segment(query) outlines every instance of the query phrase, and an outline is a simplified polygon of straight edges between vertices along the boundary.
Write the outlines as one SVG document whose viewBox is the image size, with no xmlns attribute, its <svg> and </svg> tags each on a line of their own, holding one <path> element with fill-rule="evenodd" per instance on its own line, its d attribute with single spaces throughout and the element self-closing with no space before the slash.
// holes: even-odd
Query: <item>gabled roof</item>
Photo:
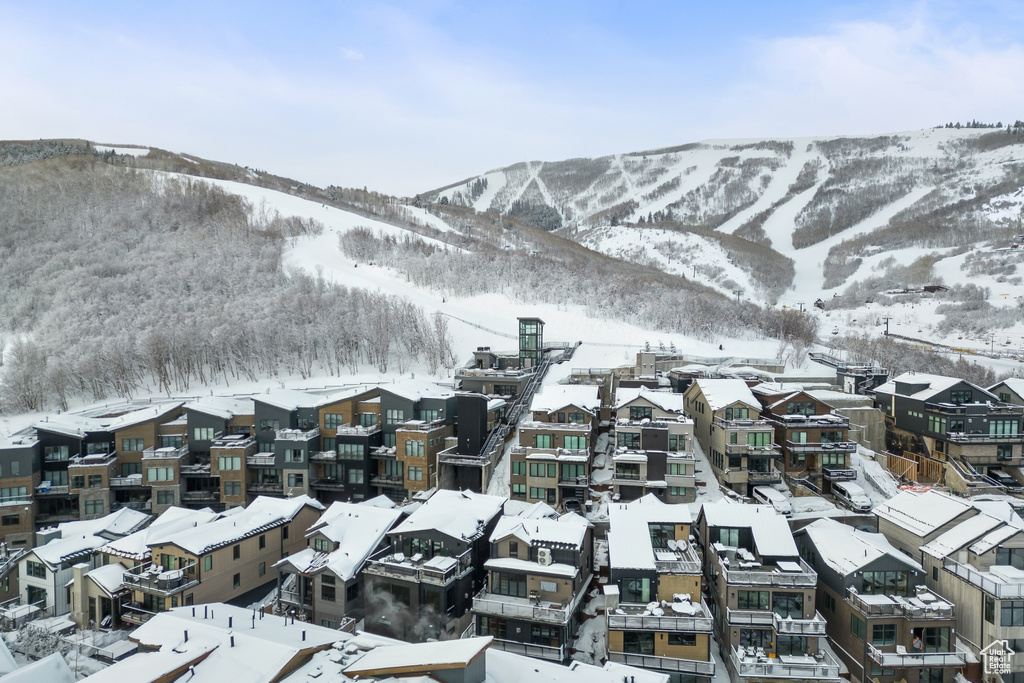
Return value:
<svg viewBox="0 0 1024 683">
<path fill-rule="evenodd" d="M 667 412 L 684 413 L 684 399 L 683 394 L 660 390 L 653 390 L 642 386 L 635 388 L 621 388 L 617 390 L 614 410 L 618 410 L 639 399 L 643 399 Z"/>
<path fill-rule="evenodd" d="M 26 665 L 2 677 L 3 683 L 74 683 L 76 678 L 60 653 L 56 652 L 48 656 Z"/>
<path fill-rule="evenodd" d="M 492 636 L 484 636 L 436 642 L 397 645 L 370 650 L 344 671 L 350 679 L 357 675 L 382 677 L 391 674 L 400 674 L 427 673 L 438 670 L 464 668 L 484 653 L 494 640 Z"/>
<path fill-rule="evenodd" d="M 739 528 L 750 528 L 754 545 L 758 554 L 764 557 L 793 557 L 799 554 L 788 524 L 785 517 L 777 513 L 772 506 L 732 504 L 724 503 L 705 503 L 700 510 L 708 527 Z"/>
<path fill-rule="evenodd" d="M 43 421 L 35 423 L 34 427 L 41 430 L 57 433 L 76 438 L 80 438 L 91 432 L 114 432 L 133 426 L 157 419 L 180 408 L 185 403 L 181 401 L 170 401 L 172 402 L 159 403 L 129 411 L 114 417 L 91 417 L 71 414 L 53 415 L 47 416 Z"/>
<path fill-rule="evenodd" d="M 117 563 L 104 565 L 90 571 L 84 575 L 85 578 L 91 580 L 111 598 L 120 593 L 126 590 L 123 585 L 125 569 L 121 564 Z"/>
<path fill-rule="evenodd" d="M 266 393 L 253 395 L 253 401 L 285 410 L 292 411 L 296 410 L 301 407 L 313 408 L 317 404 L 318 398 L 310 394 L 296 390 L 295 389 L 270 389 Z"/>
<path fill-rule="evenodd" d="M 32 555 L 45 564 L 50 571 L 55 571 L 63 563 L 88 557 L 97 549 L 107 542 L 107 539 L 91 534 L 82 534 L 65 538 L 55 539 L 44 545 L 35 547 L 24 556 L 21 561 Z"/>
<path fill-rule="evenodd" d="M 997 388 L 1004 385 L 1020 397 L 1024 398 L 1024 378 L 1012 377 L 1004 380 L 988 388 L 988 391 L 994 394 L 996 393 Z"/>
<path fill-rule="evenodd" d="M 149 559 L 151 555 L 149 546 L 162 543 L 179 532 L 204 525 L 214 520 L 241 512 L 242 508 L 231 508 L 223 513 L 214 513 L 210 509 L 194 510 L 177 507 L 169 507 L 146 528 L 110 542 L 99 549 L 100 552 L 139 561 Z"/>
<path fill-rule="evenodd" d="M 974 514 L 976 510 L 969 501 L 932 490 L 922 493 L 905 491 L 875 507 L 873 511 L 876 516 L 891 522 L 921 537 L 926 536 L 965 513 Z"/>
<path fill-rule="evenodd" d="M 436 530 L 453 538 L 471 541 L 483 534 L 485 528 L 495 516 L 501 513 L 506 498 L 464 491 L 455 491 L 443 489 L 436 492 L 403 522 L 391 532 L 396 535 L 429 530 Z"/>
<path fill-rule="evenodd" d="M 530 412 L 543 412 L 550 413 L 571 405 L 575 406 L 594 415 L 600 409 L 601 403 L 598 387 L 593 385 L 551 385 L 544 387 L 534 395 L 530 408 Z"/>
<path fill-rule="evenodd" d="M 916 571 L 923 571 L 922 566 L 898 550 L 881 534 L 862 531 L 828 518 L 818 520 L 798 531 L 797 534 L 806 534 L 811 541 L 822 560 L 842 576 L 848 576 L 882 557 L 888 556 L 901 562 Z"/>
<path fill-rule="evenodd" d="M 451 387 L 424 380 L 417 380 L 408 379 L 392 384 L 381 386 L 381 390 L 411 401 L 416 402 L 425 398 L 450 398 L 455 396 L 455 392 Z"/>
<path fill-rule="evenodd" d="M 700 378 L 694 381 L 694 385 L 698 386 L 712 412 L 728 407 L 738 402 L 760 411 L 761 405 L 754 396 L 746 382 L 740 379 L 708 379 Z"/>
<path fill-rule="evenodd" d="M 184 405 L 186 410 L 198 412 L 228 420 L 237 415 L 254 415 L 254 405 L 252 396 L 240 397 L 209 396 L 201 398 Z"/>
<path fill-rule="evenodd" d="M 666 504 L 652 494 L 648 494 L 629 503 L 613 503 L 609 505 L 609 515 L 610 529 L 608 533 L 609 565 L 617 569 L 633 569 L 656 570 L 655 550 L 651 541 L 648 525 L 652 523 L 675 524 L 689 524 L 692 519 L 688 505 L 682 504 Z"/>
<path fill-rule="evenodd" d="M 997 397 L 993 395 L 987 390 L 960 378 L 908 371 L 875 388 L 874 392 L 878 394 L 897 395 L 918 400 L 927 401 L 936 395 L 958 384 L 963 383 L 985 394 L 989 400 L 996 401 Z M 896 383 L 918 385 L 922 387 L 909 394 L 898 393 Z"/>
<path fill-rule="evenodd" d="M 971 551 L 979 554 L 987 552 L 1024 530 L 1024 520 L 1020 519 L 1008 504 L 999 502 L 991 502 L 973 504 L 980 512 L 956 525 L 922 547 L 922 551 L 934 557 L 941 558 L 950 556 L 968 545 Z"/>
<path fill-rule="evenodd" d="M 499 519 L 490 538 L 491 543 L 510 536 L 520 539 L 530 545 L 541 543 L 549 543 L 581 549 L 588 529 L 592 525 L 584 518 L 571 512 L 558 519 L 542 518 L 527 518 L 520 516 L 504 516 Z"/>
</svg>

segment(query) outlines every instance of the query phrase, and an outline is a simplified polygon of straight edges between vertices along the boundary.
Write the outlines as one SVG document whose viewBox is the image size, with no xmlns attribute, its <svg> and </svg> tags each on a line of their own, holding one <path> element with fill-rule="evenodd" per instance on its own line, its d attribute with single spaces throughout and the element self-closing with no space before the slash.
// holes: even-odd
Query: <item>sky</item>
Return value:
<svg viewBox="0 0 1024 683">
<path fill-rule="evenodd" d="M 19 2 L 0 0 L 0 139 L 83 138 L 96 142 L 145 145 L 256 168 L 320 186 L 364 187 L 407 197 L 520 161 L 590 157 L 677 145 L 706 139 L 878 134 L 920 129 L 955 121 L 1009 122 L 1024 117 L 1024 3 L 1018 1 L 962 2 L 839 1 L 707 2 L 504 1 L 311 2 Z"/>
</svg>

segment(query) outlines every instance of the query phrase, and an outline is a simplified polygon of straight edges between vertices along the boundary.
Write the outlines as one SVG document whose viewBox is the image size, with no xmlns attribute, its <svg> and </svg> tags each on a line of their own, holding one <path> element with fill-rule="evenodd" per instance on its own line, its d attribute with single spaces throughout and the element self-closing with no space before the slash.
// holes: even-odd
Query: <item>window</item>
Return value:
<svg viewBox="0 0 1024 683">
<path fill-rule="evenodd" d="M 225 496 L 241 496 L 241 481 L 224 481 L 223 484 Z"/>
<path fill-rule="evenodd" d="M 583 424 L 585 421 L 585 417 L 583 413 L 577 412 L 572 412 L 567 414 L 568 423 L 573 424 Z"/>
<path fill-rule="evenodd" d="M 997 546 L 996 551 L 996 565 L 1008 565 L 1020 569 L 1024 569 L 1024 548 L 1006 548 Z"/>
<path fill-rule="evenodd" d="M 417 440 L 405 440 L 405 453 L 406 457 L 424 457 L 424 442 Z"/>
<path fill-rule="evenodd" d="M 739 547 L 739 528 L 719 528 L 719 542 L 724 545 L 730 547 Z"/>
<path fill-rule="evenodd" d="M 995 602 L 994 598 L 986 596 L 984 602 L 984 615 L 985 621 L 991 624 L 995 624 Z"/>
<path fill-rule="evenodd" d="M 261 550 L 265 548 L 266 546 L 266 538 L 265 534 L 259 536 L 258 541 L 258 548 Z"/>
<path fill-rule="evenodd" d="M 183 445 L 183 435 L 162 435 L 159 437 L 160 441 L 160 447 L 165 448 L 181 448 Z"/>
<path fill-rule="evenodd" d="M 214 428 L 210 427 L 194 427 L 192 439 L 195 441 L 209 441 L 214 439 Z"/>
<path fill-rule="evenodd" d="M 29 585 L 27 588 L 27 594 L 29 605 L 36 605 L 40 607 L 45 607 L 47 600 L 47 590 L 44 588 Z"/>
<path fill-rule="evenodd" d="M 685 646 L 696 646 L 696 633 L 668 633 L 668 645 Z"/>
<path fill-rule="evenodd" d="M 830 613 L 834 613 L 836 608 L 836 604 L 835 597 L 831 594 L 827 592 L 823 592 L 823 605 L 825 610 Z"/>
<path fill-rule="evenodd" d="M 866 571 L 862 573 L 862 582 L 861 593 L 868 594 L 897 595 L 908 595 L 907 573 L 903 571 L 878 571 L 874 572 Z"/>
<path fill-rule="evenodd" d="M 28 486 L 22 486 L 20 487 L 12 487 L 0 488 L 0 502 L 9 502 L 19 500 L 28 500 Z"/>
<path fill-rule="evenodd" d="M 20 518 L 19 514 L 10 514 L 0 517 L 0 524 L 5 527 L 10 526 L 17 526 L 20 522 Z"/>
<path fill-rule="evenodd" d="M 997 460 L 1010 460 L 1012 457 L 1012 444 L 998 444 L 997 447 L 996 456 Z"/>
<path fill-rule="evenodd" d="M 147 481 L 151 482 L 160 481 L 172 481 L 174 477 L 174 471 L 172 467 L 147 467 Z"/>
<path fill-rule="evenodd" d="M 324 573 L 321 577 L 321 598 L 326 601 L 334 602 L 336 599 L 336 591 L 335 578 L 332 576 Z"/>
<path fill-rule="evenodd" d="M 39 578 L 46 578 L 46 572 L 45 567 L 42 563 L 29 560 L 26 563 L 26 572 L 30 577 Z"/>
<path fill-rule="evenodd" d="M 675 528 L 674 524 L 668 523 L 648 523 L 648 530 L 652 546 L 655 550 L 668 549 L 668 541 L 675 539 Z"/>
<path fill-rule="evenodd" d="M 174 491 L 170 490 L 159 490 L 156 492 L 157 496 L 157 505 L 173 505 L 175 501 L 174 498 Z"/>
<path fill-rule="evenodd" d="M 789 618 L 803 619 L 803 593 L 784 593 L 776 592 L 772 594 L 772 611 L 782 618 Z"/>
<path fill-rule="evenodd" d="M 748 407 L 730 407 L 725 409 L 725 420 L 742 419 L 748 419 Z"/>
<path fill-rule="evenodd" d="M 755 447 L 767 447 L 772 445 L 772 432 L 748 432 L 747 436 L 748 446 Z"/>
<path fill-rule="evenodd" d="M 623 633 L 623 648 L 626 653 L 635 654 L 650 655 L 654 655 L 654 632 L 627 631 Z"/>
<path fill-rule="evenodd" d="M 302 463 L 304 459 L 303 449 L 284 449 L 284 463 Z"/>
<path fill-rule="evenodd" d="M 989 420 L 989 434 L 1001 436 L 1016 435 L 1018 432 L 1018 421 L 1001 419 L 1002 420 Z"/>
<path fill-rule="evenodd" d="M 239 456 L 222 456 L 218 458 L 218 468 L 221 470 L 241 470 L 242 466 L 242 458 Z"/>
<path fill-rule="evenodd" d="M 871 644 L 876 646 L 883 645 L 894 645 L 896 641 L 896 624 L 874 624 L 872 628 L 872 637 Z"/>
<path fill-rule="evenodd" d="M 621 431 L 617 433 L 617 443 L 618 447 L 625 448 L 637 449 L 641 448 L 641 434 L 638 432 L 627 432 Z"/>
<path fill-rule="evenodd" d="M 102 488 L 103 485 L 102 476 L 101 474 L 92 474 L 88 476 L 88 484 L 89 488 Z"/>
<path fill-rule="evenodd" d="M 526 484 L 518 483 L 511 483 L 511 493 L 513 497 L 526 497 Z"/>
<path fill-rule="evenodd" d="M 326 413 L 324 416 L 324 429 L 336 429 L 345 425 L 346 423 L 343 414 L 331 413 Z"/>
<path fill-rule="evenodd" d="M 585 450 L 587 447 L 587 441 L 585 436 L 574 436 L 568 435 L 564 437 L 564 446 L 566 449 L 577 450 Z"/>
<path fill-rule="evenodd" d="M 61 446 L 48 446 L 44 447 L 44 462 L 56 462 L 67 461 L 69 457 L 69 447 L 65 445 Z"/>
<path fill-rule="evenodd" d="M 790 453 L 789 465 L 792 469 L 796 467 L 803 468 L 805 465 L 806 460 L 804 454 Z"/>
<path fill-rule="evenodd" d="M 360 426 L 369 427 L 376 426 L 378 422 L 378 415 L 375 413 L 360 413 L 358 417 Z"/>
<path fill-rule="evenodd" d="M 668 475 L 682 476 L 687 474 L 687 468 L 685 462 L 668 462 Z"/>
<path fill-rule="evenodd" d="M 669 434 L 669 451 L 676 452 L 674 451 L 685 450 L 685 435 Z"/>
<path fill-rule="evenodd" d="M 409 481 L 419 482 L 423 482 L 423 467 L 419 466 L 409 466 L 407 469 L 407 477 Z"/>
<path fill-rule="evenodd" d="M 240 544 L 235 544 L 233 547 L 233 560 L 237 560 L 240 559 L 241 555 L 240 548 Z"/>
<path fill-rule="evenodd" d="M 122 451 L 141 451 L 145 449 L 144 440 L 140 438 L 126 438 L 122 440 Z"/>
<path fill-rule="evenodd" d="M 580 477 L 586 477 L 586 466 L 582 463 L 561 463 L 561 480 L 571 482 L 575 482 Z"/>
<path fill-rule="evenodd" d="M 769 605 L 769 591 L 738 590 L 737 595 L 737 609 L 744 610 L 767 610 Z"/>
<path fill-rule="evenodd" d="M 386 409 L 386 424 L 392 425 L 393 424 L 398 424 L 404 422 L 404 410 L 400 409 Z"/>
<path fill-rule="evenodd" d="M 919 669 L 919 683 L 942 683 L 943 679 L 943 669 L 940 668 Z"/>
<path fill-rule="evenodd" d="M 266 563 L 264 562 L 260 562 L 258 568 L 258 575 L 259 577 L 263 577 L 265 575 L 266 571 Z"/>
<path fill-rule="evenodd" d="M 212 555 L 207 555 L 204 559 L 204 571 L 211 571 L 213 567 L 213 559 Z"/>
<path fill-rule="evenodd" d="M 639 420 L 652 418 L 652 408 L 648 406 L 630 406 L 629 411 L 630 420 Z"/>
<path fill-rule="evenodd" d="M 517 597 L 527 597 L 527 584 L 525 576 L 503 572 L 492 572 L 492 589 L 495 594 Z"/>
<path fill-rule="evenodd" d="M 291 488 L 303 486 L 303 473 L 288 473 L 287 478 L 287 485 Z M 362 472 L 362 470 L 350 470 L 350 479 L 352 472 Z"/>
<path fill-rule="evenodd" d="M 622 602 L 648 604 L 651 599 L 651 580 L 648 578 L 625 578 L 621 580 L 620 590 Z"/>
<path fill-rule="evenodd" d="M 233 575 L 233 588 L 238 589 L 241 585 L 240 573 L 237 573 Z"/>
<path fill-rule="evenodd" d="M 547 496 L 547 489 L 538 487 L 529 487 L 529 498 L 536 500 L 546 500 Z"/>
<path fill-rule="evenodd" d="M 338 457 L 345 460 L 364 460 L 364 445 L 360 443 L 344 443 L 340 444 L 337 444 L 336 449 Z"/>
<path fill-rule="evenodd" d="M 687 495 L 685 487 L 669 486 L 668 489 L 670 497 L 684 497 Z"/>
<path fill-rule="evenodd" d="M 513 558 L 519 558 L 518 542 L 509 540 L 508 549 L 509 554 L 508 557 Z"/>
<path fill-rule="evenodd" d="M 287 540 L 289 537 L 289 528 L 287 525 L 282 528 L 282 540 Z"/>
<path fill-rule="evenodd" d="M 759 629 L 740 629 L 740 644 L 746 647 L 751 647 L 770 648 L 772 641 L 772 631 Z"/>
<path fill-rule="evenodd" d="M 428 410 L 421 409 L 419 412 L 419 419 L 426 422 L 434 422 L 440 420 L 440 411 L 437 409 L 426 409 Z"/>
<path fill-rule="evenodd" d="M 85 477 L 82 475 L 76 475 L 71 477 L 71 488 L 80 489 L 85 487 Z"/>
<path fill-rule="evenodd" d="M 13 477 L 20 476 L 20 467 L 21 463 L 18 461 L 11 461 L 9 464 L 9 475 Z"/>
<path fill-rule="evenodd" d="M 348 483 L 353 484 L 361 484 L 365 483 L 365 470 L 354 468 L 348 470 Z M 301 475 L 297 475 L 299 478 L 301 486 Z"/>
<path fill-rule="evenodd" d="M 957 405 L 972 402 L 972 391 L 968 389 L 966 390 L 950 390 L 950 402 Z"/>
<path fill-rule="evenodd" d="M 260 431 L 276 431 L 280 429 L 280 420 L 274 419 L 261 419 L 259 422 L 259 427 Z"/>
<path fill-rule="evenodd" d="M 85 515 L 102 515 L 104 512 L 104 500 L 87 500 L 85 503 Z"/>
<path fill-rule="evenodd" d="M 845 453 L 827 452 L 821 454 L 821 462 L 822 466 L 835 466 L 846 467 L 846 457 Z"/>
<path fill-rule="evenodd" d="M 526 461 L 513 461 L 511 464 L 511 475 L 526 475 Z"/>
<path fill-rule="evenodd" d="M 863 641 L 865 640 L 866 634 L 866 626 L 864 621 L 855 614 L 851 614 L 851 623 L 850 628 L 852 635 Z"/>
<path fill-rule="evenodd" d="M 1024 626 L 1024 600 L 1003 600 L 1000 604 L 1000 626 Z"/>
<path fill-rule="evenodd" d="M 553 447 L 553 438 L 551 434 L 535 434 L 535 440 L 536 448 L 540 448 L 549 449 Z"/>
<path fill-rule="evenodd" d="M 121 476 L 125 477 L 134 474 L 142 474 L 142 463 L 121 463 Z"/>
<path fill-rule="evenodd" d="M 791 401 L 786 403 L 786 415 L 800 415 L 809 416 L 815 414 L 815 403 L 812 401 Z"/>
<path fill-rule="evenodd" d="M 929 415 L 928 418 L 928 430 L 933 433 L 944 434 L 947 432 L 947 419 L 944 417 Z M 949 430 L 952 431 L 962 431 L 962 425 L 960 430 Z"/>
<path fill-rule="evenodd" d="M 947 652 L 953 650 L 950 646 L 950 629 L 946 627 L 931 627 L 923 629 L 924 652 Z"/>
</svg>

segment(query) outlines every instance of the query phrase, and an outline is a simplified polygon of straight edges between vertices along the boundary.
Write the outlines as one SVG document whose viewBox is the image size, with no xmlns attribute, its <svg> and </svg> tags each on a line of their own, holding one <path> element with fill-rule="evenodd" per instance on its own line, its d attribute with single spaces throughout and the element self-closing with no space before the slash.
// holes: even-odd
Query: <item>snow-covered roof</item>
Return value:
<svg viewBox="0 0 1024 683">
<path fill-rule="evenodd" d="M 918 536 L 925 536 L 966 513 L 971 513 L 976 510 L 969 501 L 933 490 L 921 493 L 906 490 L 874 508 L 873 512 L 879 517 L 898 525 Z"/>
<path fill-rule="evenodd" d="M 542 574 L 572 578 L 576 577 L 579 572 L 578 566 L 561 563 L 554 563 L 547 565 L 543 565 L 523 559 L 515 558 L 493 558 L 485 561 L 485 568 L 490 569 L 536 574 Z"/>
<path fill-rule="evenodd" d="M 988 395 L 991 400 L 997 399 L 986 390 L 960 378 L 929 374 L 912 371 L 908 371 L 888 381 L 874 389 L 875 394 L 899 395 L 914 399 L 926 401 L 937 394 L 963 382 Z M 924 387 L 909 394 L 898 393 L 896 383 L 902 383 L 916 385 L 924 385 Z"/>
<path fill-rule="evenodd" d="M 666 504 L 652 494 L 648 494 L 629 503 L 613 503 L 609 505 L 609 515 L 610 529 L 607 535 L 608 540 L 609 566 L 618 569 L 641 569 L 654 570 L 656 566 L 655 550 L 652 544 L 648 525 L 652 523 L 671 524 L 691 524 L 692 517 L 688 506 L 684 504 Z"/>
<path fill-rule="evenodd" d="M 133 533 L 149 521 L 150 516 L 143 512 L 125 507 L 99 518 L 88 520 L 78 520 L 59 524 L 57 527 L 63 537 L 78 535 L 102 535 L 110 537 L 121 537 Z"/>
<path fill-rule="evenodd" d="M 362 567 L 368 556 L 374 552 L 389 531 L 402 514 L 398 508 L 387 508 L 359 503 L 334 502 L 327 510 L 309 529 L 306 536 L 322 535 L 339 544 L 339 548 L 329 553 L 318 553 L 309 548 L 281 561 L 292 565 L 298 572 L 309 573 L 327 569 L 345 581 L 354 578 Z"/>
<path fill-rule="evenodd" d="M 161 541 L 149 545 L 172 544 L 194 555 L 199 556 L 218 548 L 287 523 L 295 517 L 304 507 L 309 506 L 319 510 L 325 510 L 322 504 L 306 495 L 301 495 L 291 498 L 283 499 L 260 496 L 238 513 L 212 521 L 204 525 L 188 528 L 169 535 Z"/>
<path fill-rule="evenodd" d="M 551 413 L 570 405 L 576 406 L 594 415 L 600 409 L 601 401 L 599 394 L 599 387 L 592 385 L 550 385 L 544 387 L 533 397 L 530 408 L 530 412 L 540 412 Z"/>
<path fill-rule="evenodd" d="M 436 530 L 453 538 L 471 541 L 481 536 L 487 524 L 497 515 L 501 513 L 505 498 L 466 491 L 455 491 L 442 489 L 436 492 L 392 532 L 397 535 L 427 530 Z"/>
<path fill-rule="evenodd" d="M 881 534 L 862 531 L 828 518 L 823 518 L 816 521 L 796 533 L 806 533 L 815 546 L 816 551 L 823 561 L 843 576 L 847 576 L 879 559 L 887 555 L 898 560 L 914 570 L 923 571 L 922 566 L 898 550 Z"/>
<path fill-rule="evenodd" d="M 622 683 L 627 680 L 631 683 L 668 683 L 669 678 L 668 674 L 615 663 L 609 661 L 602 667 L 577 661 L 572 662 L 570 666 L 564 666 L 558 663 L 531 658 L 490 647 L 486 653 L 486 683 L 524 683 L 528 682 L 563 683 Z"/>
<path fill-rule="evenodd" d="M 978 514 L 964 520 L 922 547 L 923 551 L 934 557 L 941 558 L 948 556 L 969 545 L 971 551 L 979 554 L 987 552 L 1016 534 L 1024 530 L 1024 522 L 1007 503 L 999 501 L 976 502 L 973 506 L 979 510 Z"/>
<path fill-rule="evenodd" d="M 188 403 L 184 406 L 187 411 L 194 411 L 228 420 L 237 415 L 254 415 L 254 405 L 252 397 L 235 397 L 211 396 L 201 398 Z"/>
<path fill-rule="evenodd" d="M 740 379 L 710 379 L 700 378 L 694 381 L 704 396 L 710 409 L 714 412 L 739 402 L 744 404 L 758 411 L 761 409 L 761 404 L 754 396 L 746 382 Z"/>
<path fill-rule="evenodd" d="M 104 565 L 92 570 L 85 574 L 86 578 L 90 579 L 106 593 L 110 598 L 123 590 L 123 578 L 125 571 L 125 567 L 118 563 L 111 563 L 113 564 Z"/>
<path fill-rule="evenodd" d="M 294 411 L 300 407 L 314 407 L 319 399 L 305 392 L 296 390 L 279 388 L 269 390 L 263 394 L 255 394 L 252 399 L 256 402 L 290 411 Z"/>
<path fill-rule="evenodd" d="M 0 640 L 0 677 L 17 669 L 18 665 L 6 643 L 1 637 Z"/>
<path fill-rule="evenodd" d="M 351 678 L 357 675 L 385 676 L 391 673 L 426 673 L 433 669 L 442 669 L 466 667 L 486 650 L 494 639 L 490 636 L 484 636 L 436 642 L 397 645 L 373 649 L 365 654 L 344 671 Z"/>
<path fill-rule="evenodd" d="M 382 386 L 380 390 L 385 391 L 414 402 L 426 398 L 449 398 L 455 396 L 454 390 L 448 386 L 425 380 L 404 379 L 399 382 Z"/>
<path fill-rule="evenodd" d="M 618 388 L 616 395 L 616 404 L 613 409 L 618 410 L 636 400 L 641 398 L 657 406 L 667 412 L 672 412 L 682 414 L 684 410 L 684 399 L 683 394 L 660 390 L 655 390 L 642 386 L 635 388 Z"/>
<path fill-rule="evenodd" d="M 997 388 L 1004 385 L 1020 397 L 1024 397 L 1024 378 L 1012 377 L 1004 380 L 988 388 L 988 391 L 994 393 Z"/>
<path fill-rule="evenodd" d="M 99 549 L 102 553 L 114 555 L 138 561 L 148 559 L 151 555 L 149 546 L 165 542 L 173 535 L 184 530 L 204 525 L 227 514 L 237 514 L 242 508 L 230 508 L 234 512 L 218 514 L 207 508 L 202 510 L 193 510 L 172 506 L 163 512 L 146 528 L 110 542 Z"/>
<path fill-rule="evenodd" d="M 46 683 L 75 683 L 76 678 L 60 653 L 56 652 L 48 656 L 26 665 L 0 678 L 5 683 L 38 683 L 42 681 Z"/>
<path fill-rule="evenodd" d="M 53 540 L 44 545 L 35 547 L 25 557 L 33 554 L 52 571 L 56 570 L 62 563 L 87 556 L 106 543 L 107 539 L 91 534 L 82 534 Z"/>
<path fill-rule="evenodd" d="M 177 410 L 183 405 L 183 401 L 172 401 L 152 405 L 128 411 L 114 417 L 91 417 L 79 414 L 48 415 L 43 421 L 35 423 L 35 428 L 78 438 L 90 432 L 115 432 L 142 423 L 160 418 L 170 412 Z"/>
<path fill-rule="evenodd" d="M 530 545 L 541 543 L 549 543 L 557 545 L 572 547 L 578 550 L 582 548 L 590 523 L 584 518 L 573 513 L 569 513 L 557 519 L 543 518 L 528 518 L 505 515 L 499 519 L 490 538 L 490 542 L 496 542 L 508 536 L 514 536 Z"/>
<path fill-rule="evenodd" d="M 724 503 L 706 503 L 701 507 L 708 527 L 735 528 L 750 528 L 757 553 L 763 557 L 790 557 L 799 555 L 790 529 L 786 519 L 771 506 L 761 505 L 743 505 Z"/>
</svg>

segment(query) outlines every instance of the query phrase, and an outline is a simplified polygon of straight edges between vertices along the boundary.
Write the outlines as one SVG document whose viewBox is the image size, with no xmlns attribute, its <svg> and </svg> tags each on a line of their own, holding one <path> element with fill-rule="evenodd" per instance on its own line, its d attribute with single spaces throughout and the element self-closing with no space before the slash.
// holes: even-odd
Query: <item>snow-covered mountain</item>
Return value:
<svg viewBox="0 0 1024 683">
<path fill-rule="evenodd" d="M 589 159 L 518 163 L 421 196 L 422 200 L 469 206 L 479 212 L 496 211 L 562 234 L 594 250 L 690 278 L 726 294 L 770 304 L 810 307 L 819 298 L 827 302 L 826 327 L 857 330 L 886 316 L 899 318 L 905 302 L 915 311 L 900 322 L 930 338 L 950 342 L 995 331 L 1022 347 L 1021 305 L 1024 289 L 1018 268 L 1023 250 L 1010 248 L 1024 231 L 1024 126 L 1007 129 L 942 128 L 874 137 L 799 138 L 762 140 L 715 140 L 662 149 Z M 885 294 L 895 290 L 918 290 L 927 285 L 943 285 L 957 291 L 923 295 Z"/>
</svg>

